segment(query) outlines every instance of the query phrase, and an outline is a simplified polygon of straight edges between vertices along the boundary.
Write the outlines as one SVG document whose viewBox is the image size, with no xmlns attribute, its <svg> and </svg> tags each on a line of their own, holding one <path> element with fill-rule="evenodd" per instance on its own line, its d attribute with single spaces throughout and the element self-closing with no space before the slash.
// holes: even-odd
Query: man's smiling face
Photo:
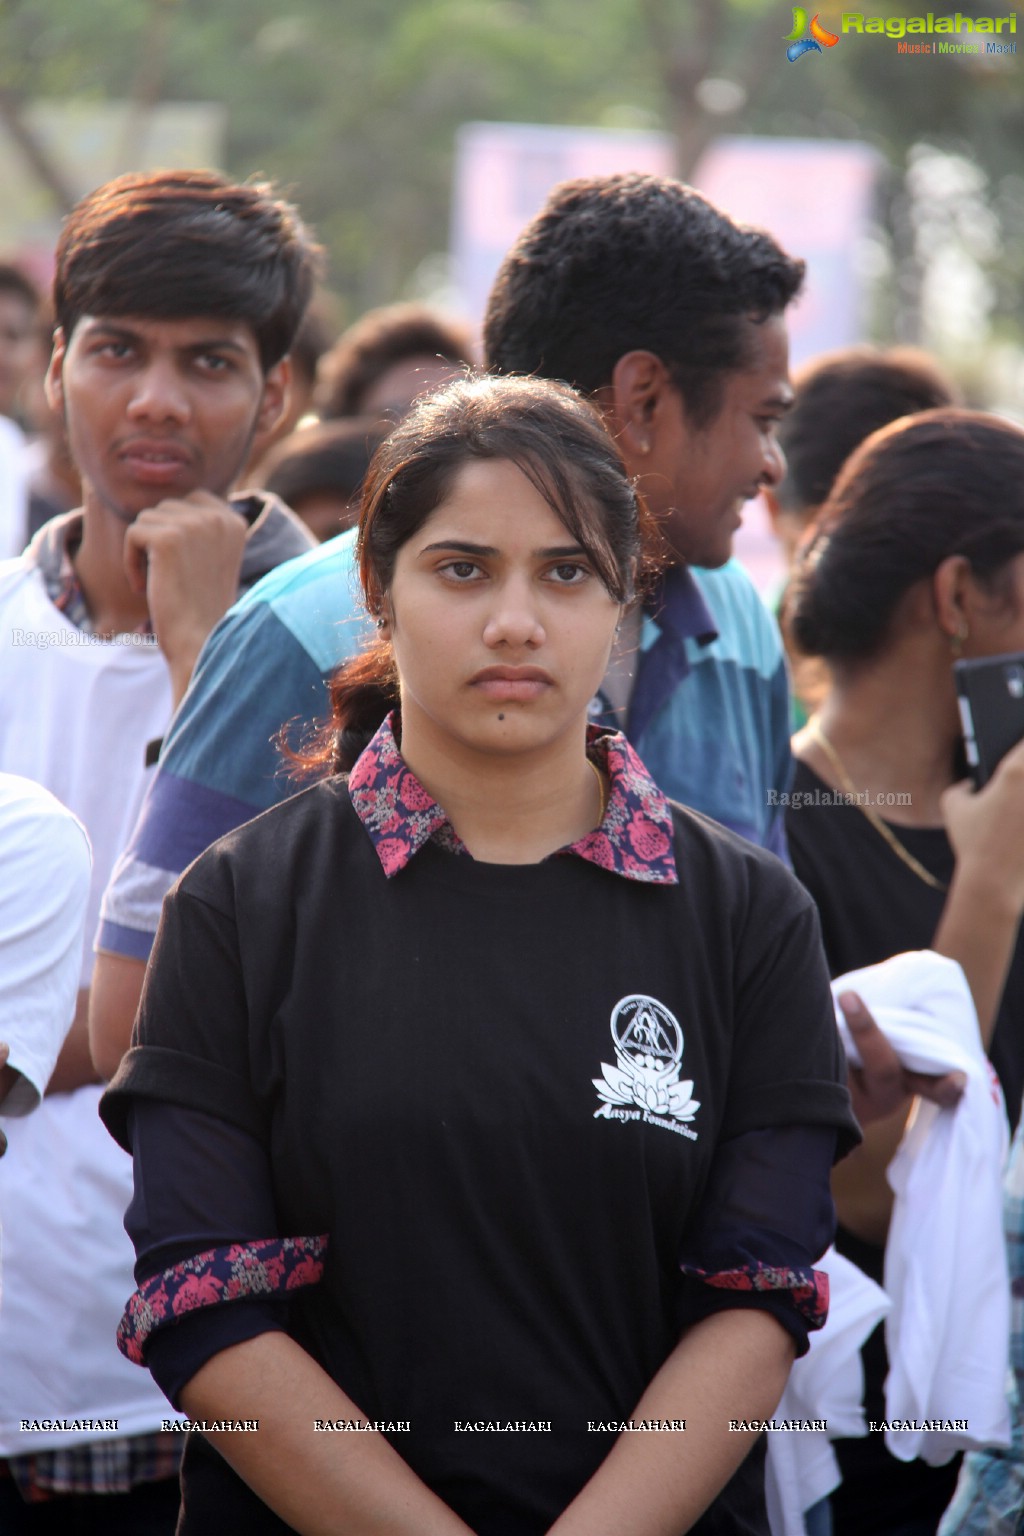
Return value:
<svg viewBox="0 0 1024 1536">
<path fill-rule="evenodd" d="M 779 484 L 785 472 L 785 460 L 776 438 L 777 425 L 794 398 L 788 375 L 788 340 L 784 319 L 778 315 L 759 322 L 750 321 L 750 361 L 746 367 L 725 374 L 719 411 L 707 425 L 694 425 L 679 391 L 672 386 L 648 455 L 636 463 L 639 484 L 673 554 L 684 563 L 716 569 L 730 559 L 733 537 L 740 525 L 742 506 L 762 488 Z"/>
</svg>

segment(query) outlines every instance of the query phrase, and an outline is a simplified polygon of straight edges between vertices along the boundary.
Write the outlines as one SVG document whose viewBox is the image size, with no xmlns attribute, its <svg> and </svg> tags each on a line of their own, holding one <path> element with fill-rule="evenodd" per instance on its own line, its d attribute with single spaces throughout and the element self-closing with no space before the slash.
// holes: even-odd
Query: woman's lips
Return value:
<svg viewBox="0 0 1024 1536">
<path fill-rule="evenodd" d="M 537 698 L 553 684 L 553 678 L 542 669 L 531 667 L 493 667 L 482 670 L 470 679 L 470 685 L 489 699 L 500 702 L 520 701 L 525 702 Z"/>
</svg>

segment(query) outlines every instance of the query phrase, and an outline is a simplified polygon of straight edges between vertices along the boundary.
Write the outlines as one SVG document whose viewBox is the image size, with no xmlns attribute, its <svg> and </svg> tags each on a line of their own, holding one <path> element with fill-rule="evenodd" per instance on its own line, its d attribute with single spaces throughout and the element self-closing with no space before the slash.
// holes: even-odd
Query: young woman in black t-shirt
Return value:
<svg viewBox="0 0 1024 1536">
<path fill-rule="evenodd" d="M 590 408 L 566 387 L 530 380 L 465 380 L 422 402 L 377 452 L 366 480 L 359 535 L 362 580 L 377 643 L 337 678 L 325 766 L 341 770 L 214 845 L 182 878 L 165 907 L 131 1049 L 104 1100 L 105 1121 L 135 1156 L 136 1196 L 125 1220 L 137 1246 L 139 1290 L 128 1305 L 119 1340 L 194 1423 L 183 1468 L 182 1533 L 230 1530 L 501 1536 L 669 1536 L 686 1531 L 766 1536 L 760 1420 L 771 1417 L 793 1357 L 824 1317 L 825 1289 L 812 1266 L 831 1238 L 830 1163 L 855 1137 L 812 902 L 775 858 L 665 800 L 622 737 L 588 731 L 587 715 L 633 589 L 639 542 L 639 509 L 613 443 Z"/>
<path fill-rule="evenodd" d="M 871 436 L 845 465 L 803 554 L 790 605 L 792 637 L 805 653 L 824 658 L 830 672 L 830 688 L 820 713 L 793 739 L 797 766 L 786 830 L 794 868 L 818 904 L 830 968 L 834 976 L 915 948 L 933 948 L 960 961 L 972 988 L 984 1040 L 1002 1082 L 1010 1118 L 1016 1124 L 1024 1085 L 1024 945 L 1017 936 L 1024 903 L 1024 745 L 1011 752 L 984 790 L 974 795 L 966 783 L 952 660 L 1024 650 L 1024 431 L 991 415 L 949 408 L 908 417 Z M 931 1536 L 952 1491 L 957 1468 L 900 1463 L 888 1454 L 879 1435 L 839 1445 L 845 1481 L 833 1497 L 836 1536 Z M 834 1175 L 841 1248 L 879 1281 L 893 1197 L 884 1175 L 907 1118 L 905 1108 L 868 1128 L 863 1146 Z M 868 1417 L 884 1418 L 882 1390 L 886 1367 L 880 1329 L 865 1351 Z"/>
</svg>

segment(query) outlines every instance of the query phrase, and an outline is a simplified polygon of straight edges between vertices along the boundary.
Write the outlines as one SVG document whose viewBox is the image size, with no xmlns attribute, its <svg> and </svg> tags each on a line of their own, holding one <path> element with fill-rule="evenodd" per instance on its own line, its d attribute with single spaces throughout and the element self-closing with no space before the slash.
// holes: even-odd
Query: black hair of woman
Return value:
<svg viewBox="0 0 1024 1536">
<path fill-rule="evenodd" d="M 952 555 L 966 558 L 974 578 L 997 598 L 1008 598 L 1000 581 L 1010 561 L 1024 550 L 1024 429 L 991 414 L 947 407 L 906 418 L 873 434 L 848 460 L 800 556 L 790 610 L 791 633 L 800 651 L 823 658 L 834 667 L 854 668 L 873 659 L 885 645 L 901 599 L 914 584 L 929 577 Z"/>
<path fill-rule="evenodd" d="M 618 451 L 595 409 L 570 387 L 534 377 L 460 378 L 421 400 L 375 452 L 364 482 L 358 536 L 359 570 L 367 608 L 373 618 L 382 614 L 399 551 L 445 499 L 459 470 L 475 461 L 506 461 L 515 465 L 531 482 L 590 559 L 600 581 L 618 603 L 632 599 L 645 512 L 628 479 Z M 329 726 L 298 757 L 286 752 L 303 771 L 348 771 L 398 697 L 398 682 L 387 637 L 379 632 L 367 649 L 337 672 L 331 687 L 332 717 Z"/>
</svg>

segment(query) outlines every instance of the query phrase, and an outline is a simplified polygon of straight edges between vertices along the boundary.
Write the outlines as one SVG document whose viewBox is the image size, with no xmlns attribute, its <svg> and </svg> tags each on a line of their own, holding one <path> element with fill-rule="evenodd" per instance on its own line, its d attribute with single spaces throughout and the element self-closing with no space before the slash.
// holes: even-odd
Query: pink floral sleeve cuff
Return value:
<svg viewBox="0 0 1024 1536">
<path fill-rule="evenodd" d="M 328 1239 L 327 1235 L 267 1239 L 213 1248 L 181 1262 L 146 1281 L 130 1298 L 117 1331 L 117 1344 L 122 1353 L 135 1364 L 143 1364 L 143 1352 L 150 1335 L 191 1312 L 245 1298 L 279 1299 L 291 1292 L 318 1283 L 322 1278 Z"/>
<path fill-rule="evenodd" d="M 684 1274 L 713 1288 L 743 1292 L 777 1293 L 782 1300 L 787 1292 L 789 1301 L 812 1332 L 824 1327 L 828 1315 L 829 1285 L 827 1273 L 808 1267 L 789 1268 L 758 1264 L 710 1273 L 691 1265 L 683 1264 L 681 1268 Z"/>
</svg>

